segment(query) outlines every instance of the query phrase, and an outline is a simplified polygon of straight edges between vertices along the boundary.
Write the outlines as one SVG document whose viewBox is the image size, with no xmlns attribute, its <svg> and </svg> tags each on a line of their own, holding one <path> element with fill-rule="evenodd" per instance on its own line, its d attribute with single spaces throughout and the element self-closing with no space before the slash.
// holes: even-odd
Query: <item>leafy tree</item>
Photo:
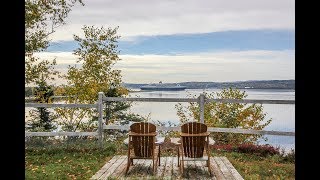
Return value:
<svg viewBox="0 0 320 180">
<path fill-rule="evenodd" d="M 53 80 L 55 76 L 59 72 L 53 69 L 56 64 L 55 58 L 51 63 L 49 60 L 42 60 L 34 55 L 35 52 L 40 52 L 46 50 L 50 42 L 49 35 L 55 32 L 56 28 L 65 24 L 65 20 L 74 5 L 77 3 L 84 5 L 81 0 L 25 0 L 25 84 L 34 83 L 37 85 L 36 94 L 35 94 L 38 99 L 37 102 L 42 103 L 49 103 L 50 101 L 49 97 L 53 95 L 52 87 L 47 84 L 47 80 Z M 48 131 L 54 128 L 52 124 L 53 117 L 46 108 L 37 108 L 37 110 L 31 110 L 29 113 L 32 118 L 31 129 L 34 130 L 36 129 Z"/>
<path fill-rule="evenodd" d="M 41 60 L 33 55 L 35 52 L 39 52 L 44 51 L 48 47 L 50 42 L 49 35 L 55 32 L 56 28 L 65 24 L 65 20 L 71 10 L 71 6 L 72 7 L 77 3 L 83 4 L 82 0 L 25 0 L 25 83 L 27 84 L 38 81 L 41 81 L 41 78 L 49 79 L 53 79 L 53 75 L 59 74 L 54 70 L 55 60 L 51 62 L 47 60 Z"/>
<path fill-rule="evenodd" d="M 260 104 L 256 104 L 230 103 L 209 102 L 205 104 L 204 111 L 204 121 L 209 127 L 232 128 L 240 128 L 257 130 L 261 130 L 268 125 L 271 121 L 271 119 L 265 120 L 266 113 L 263 112 L 263 106 Z M 239 134 L 229 133 L 212 133 L 215 140 L 219 143 L 229 143 L 240 144 L 245 142 L 250 143 L 254 143 L 262 135 Z M 178 115 L 181 123 L 184 123 L 191 120 L 199 121 L 200 117 L 199 108 L 200 110 L 198 103 L 192 102 L 188 106 L 184 106 L 180 103 L 175 106 Z M 230 89 L 224 89 L 220 92 L 214 93 L 209 94 L 205 92 L 204 93 L 207 98 L 212 99 L 216 97 L 218 99 L 243 99 L 247 97 L 245 91 L 241 92 L 240 90 L 236 89 L 228 88 Z"/>
<path fill-rule="evenodd" d="M 30 123 L 27 125 L 31 126 L 28 128 L 33 131 L 51 131 L 51 130 L 56 128 L 55 124 L 54 126 L 54 121 L 55 117 L 49 112 L 47 108 L 41 107 L 40 107 L 35 110 L 33 109 L 29 112 L 31 119 Z M 54 95 L 52 86 L 48 85 L 44 79 L 40 80 L 42 81 L 37 81 L 37 85 L 39 85 L 35 88 L 35 92 L 36 102 L 41 103 L 51 103 L 52 101 L 52 96 Z"/>
<path fill-rule="evenodd" d="M 106 96 L 119 97 L 128 95 L 128 90 L 122 86 L 121 74 L 120 70 L 113 69 L 113 65 L 121 59 L 118 56 L 117 43 L 120 36 L 117 35 L 117 27 L 113 29 L 103 27 L 99 28 L 92 26 L 83 26 L 84 38 L 74 35 L 74 39 L 78 42 L 80 47 L 75 50 L 74 54 L 78 56 L 77 63 L 81 63 L 82 67 L 73 66 L 69 66 L 67 74 L 63 76 L 67 81 L 67 85 L 64 86 L 65 93 L 68 97 L 66 101 L 68 103 L 80 103 L 93 104 L 97 102 L 98 96 L 98 92 L 104 92 Z M 80 128 L 90 128 L 93 130 L 97 123 L 97 112 L 93 109 L 80 108 L 66 109 L 57 108 L 56 110 L 60 117 L 64 118 L 65 126 L 69 130 L 75 131 Z M 129 120 L 137 120 L 139 118 L 133 114 L 128 114 L 122 111 L 130 107 L 130 104 L 121 102 L 122 103 L 118 103 L 111 102 L 106 104 L 105 110 L 107 119 L 111 122 L 117 121 L 120 117 L 128 123 Z M 83 122 L 84 117 L 90 120 L 87 122 Z"/>
</svg>

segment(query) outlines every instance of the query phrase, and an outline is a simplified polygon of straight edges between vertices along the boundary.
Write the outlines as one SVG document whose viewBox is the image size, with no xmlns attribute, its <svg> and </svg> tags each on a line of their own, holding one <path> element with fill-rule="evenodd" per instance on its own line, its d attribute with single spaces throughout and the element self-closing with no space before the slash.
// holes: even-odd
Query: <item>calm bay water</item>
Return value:
<svg viewBox="0 0 320 180">
<path fill-rule="evenodd" d="M 131 108 L 131 112 L 137 113 L 147 118 L 151 121 L 170 122 L 175 124 L 179 124 L 179 119 L 176 113 L 175 105 L 178 104 L 175 102 L 134 102 Z M 291 131 L 295 131 L 295 104 L 263 104 L 265 114 L 267 112 L 266 119 L 272 118 L 272 122 L 264 130 Z M 295 100 L 295 90 L 261 89 L 246 89 L 247 97 L 246 99 L 254 99 L 277 100 Z M 134 92 L 130 93 L 130 97 L 162 98 L 189 98 L 195 95 L 199 96 L 203 91 L 203 89 L 187 89 L 184 91 L 154 91 Z M 295 148 L 295 137 L 289 136 L 273 136 L 267 135 L 268 141 L 260 140 L 259 144 L 270 144 L 275 146 L 279 146 L 287 151 Z M 215 92 L 219 92 L 221 89 L 206 89 L 207 93 Z M 182 103 L 182 105 L 186 105 L 189 103 Z"/>
</svg>

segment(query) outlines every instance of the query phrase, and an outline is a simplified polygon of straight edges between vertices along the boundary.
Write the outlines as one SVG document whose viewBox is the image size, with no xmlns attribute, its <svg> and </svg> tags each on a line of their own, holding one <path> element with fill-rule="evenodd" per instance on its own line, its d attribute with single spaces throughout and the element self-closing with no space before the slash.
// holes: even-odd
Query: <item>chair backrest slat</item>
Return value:
<svg viewBox="0 0 320 180">
<path fill-rule="evenodd" d="M 132 143 L 135 155 L 136 156 L 141 157 L 148 158 L 152 157 L 153 153 L 154 145 L 154 136 L 133 136 L 132 139 Z M 138 122 L 140 123 L 135 123 L 130 126 L 130 131 L 135 133 L 142 134 L 142 135 L 145 134 L 149 133 L 156 132 L 156 127 L 154 124 L 145 122 Z"/>
<path fill-rule="evenodd" d="M 206 137 L 202 137 L 190 136 L 188 137 L 182 137 L 183 150 L 184 154 L 185 157 L 196 158 L 204 157 L 203 156 L 203 155 Z M 207 127 L 205 124 L 197 122 L 187 122 L 181 126 L 181 132 L 184 133 L 193 134 L 197 134 L 207 132 Z"/>
</svg>

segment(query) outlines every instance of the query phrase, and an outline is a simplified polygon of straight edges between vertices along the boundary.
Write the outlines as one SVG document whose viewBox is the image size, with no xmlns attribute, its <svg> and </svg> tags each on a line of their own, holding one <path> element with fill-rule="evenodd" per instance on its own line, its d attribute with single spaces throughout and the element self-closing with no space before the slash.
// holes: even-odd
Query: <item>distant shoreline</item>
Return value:
<svg viewBox="0 0 320 180">
<path fill-rule="evenodd" d="M 281 88 L 238 88 L 236 89 L 243 90 L 291 90 L 295 91 L 295 89 Z M 130 89 L 129 87 L 129 92 L 153 92 L 153 90 L 130 90 Z M 203 88 L 188 88 L 183 91 L 185 91 L 189 89 L 189 90 L 193 89 L 191 90 L 203 90 Z M 207 88 L 204 90 L 217 89 L 223 89 L 221 88 Z M 140 89 L 138 88 L 132 88 L 135 89 Z"/>
<path fill-rule="evenodd" d="M 229 82 L 190 82 L 170 83 L 161 83 L 168 86 L 170 86 L 178 84 L 187 88 L 185 89 L 220 89 L 227 88 L 232 87 L 230 88 L 245 89 L 288 89 L 295 90 L 295 80 L 265 80 L 261 81 L 249 81 Z M 123 83 L 124 86 L 129 89 L 138 89 L 143 86 L 148 85 L 144 83 L 143 84 L 129 83 Z"/>
</svg>

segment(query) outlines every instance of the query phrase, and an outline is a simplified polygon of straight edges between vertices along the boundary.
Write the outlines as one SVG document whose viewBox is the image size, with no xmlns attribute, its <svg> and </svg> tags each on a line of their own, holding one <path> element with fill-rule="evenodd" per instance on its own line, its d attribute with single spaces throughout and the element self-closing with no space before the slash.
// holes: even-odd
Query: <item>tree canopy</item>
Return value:
<svg viewBox="0 0 320 180">
<path fill-rule="evenodd" d="M 81 67 L 73 66 L 69 66 L 67 74 L 63 77 L 67 80 L 68 88 L 66 88 L 66 93 L 71 97 L 70 101 L 76 101 L 80 103 L 96 103 L 98 96 L 98 92 L 103 92 L 107 93 L 110 89 L 116 89 L 119 94 L 124 95 L 128 93 L 127 89 L 123 88 L 121 85 L 121 70 L 113 69 L 113 65 L 121 59 L 118 56 L 119 51 L 117 49 L 117 40 L 121 37 L 117 35 L 117 27 L 113 29 L 101 27 L 99 28 L 92 26 L 83 26 L 84 38 L 74 35 L 74 40 L 79 43 L 79 48 L 73 51 L 78 58 L 77 63 L 81 63 Z"/>
<path fill-rule="evenodd" d="M 40 52 L 46 50 L 50 42 L 49 35 L 55 32 L 56 28 L 65 24 L 66 22 L 66 18 L 74 5 L 78 3 L 84 6 L 83 0 L 25 0 L 25 83 L 27 84 L 45 79 L 46 80 L 55 78 L 51 75 L 56 75 L 58 72 L 54 70 L 55 60 L 51 62 L 48 60 L 42 60 L 32 55 L 36 52 Z"/>
</svg>

